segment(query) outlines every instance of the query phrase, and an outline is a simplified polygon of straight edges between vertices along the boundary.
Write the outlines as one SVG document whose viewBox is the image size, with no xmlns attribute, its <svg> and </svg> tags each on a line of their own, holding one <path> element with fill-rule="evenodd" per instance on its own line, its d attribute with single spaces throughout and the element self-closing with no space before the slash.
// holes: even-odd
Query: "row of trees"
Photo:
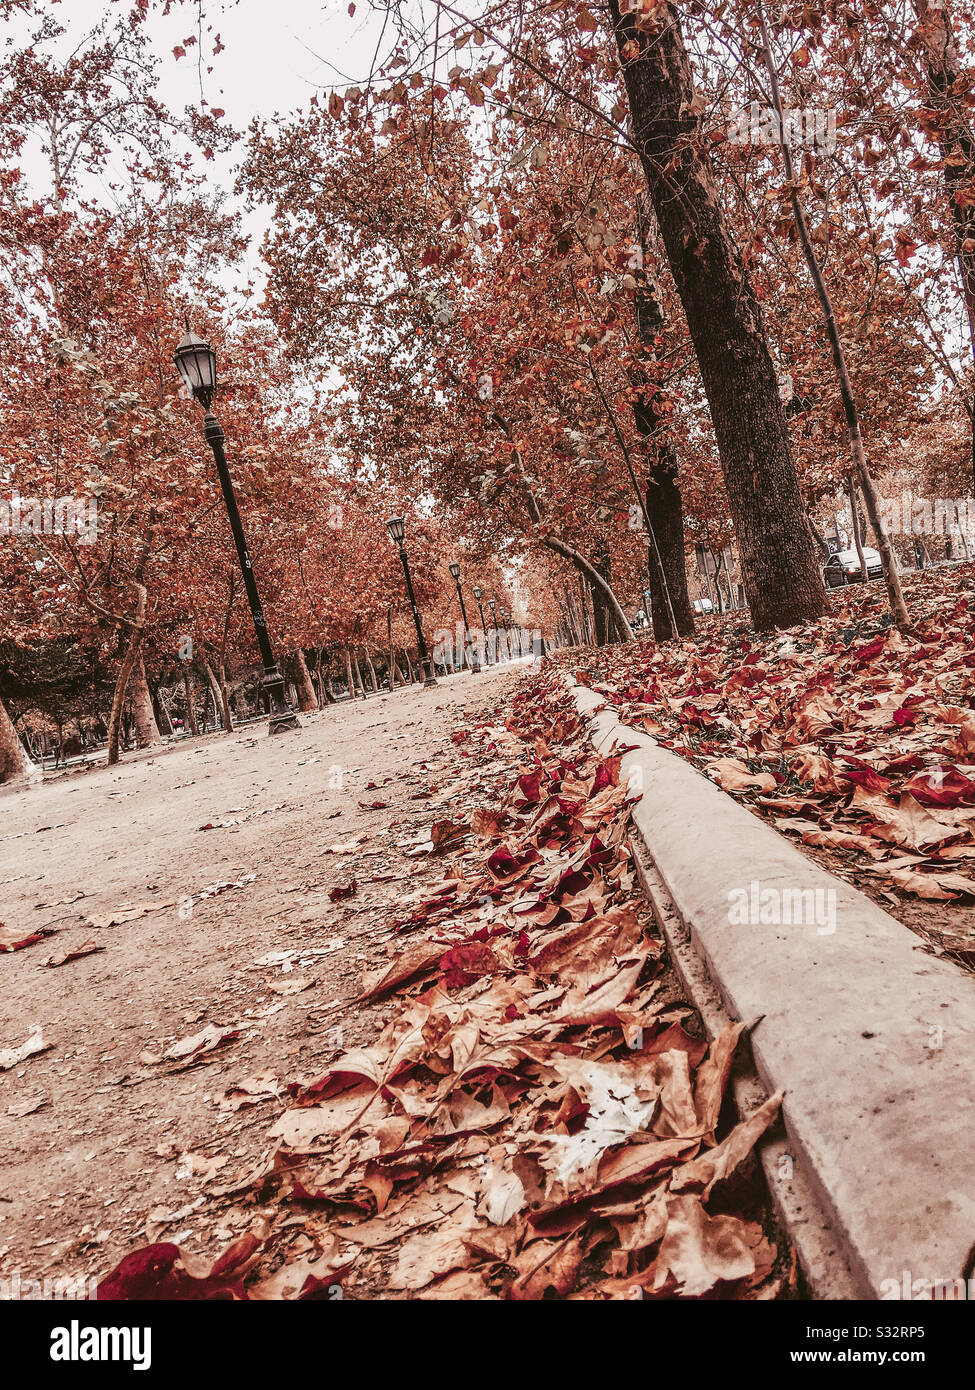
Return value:
<svg viewBox="0 0 975 1390">
<path fill-rule="evenodd" d="M 969 124 L 973 87 L 964 65 L 971 39 L 948 7 L 783 6 L 769 22 L 760 3 L 685 6 L 660 0 L 530 7 L 513 0 L 480 17 L 442 3 L 429 30 L 411 29 L 411 11 L 395 6 L 399 37 L 381 82 L 344 90 L 254 134 L 241 182 L 272 209 L 269 309 L 296 360 L 342 367 L 332 399 L 335 437 L 348 456 L 430 489 L 444 506 L 466 499 L 473 519 L 564 555 L 590 582 L 628 636 L 614 590 L 629 600 L 650 580 L 658 637 L 693 629 L 684 567 L 688 541 L 735 537 L 752 618 L 760 629 L 814 619 L 824 610 L 815 537 L 838 495 L 852 489 L 887 557 L 874 474 L 917 431 L 939 424 L 957 495 L 971 491 L 972 370 L 961 322 L 970 304 L 971 208 L 975 200 Z M 896 621 L 909 624 L 892 561 L 887 576 Z M 777 131 L 798 127 L 801 148 L 784 150 Z"/>
<path fill-rule="evenodd" d="M 371 82 L 332 90 L 289 117 L 255 125 L 240 146 L 238 194 L 268 208 L 264 295 L 239 280 L 240 226 L 207 189 L 208 160 L 238 139 L 222 112 L 203 103 L 177 118 L 158 102 L 148 0 L 117 12 L 65 62 L 52 58 L 57 27 L 32 0 L 22 0 L 25 34 L 0 69 L 4 183 L 0 217 L 0 327 L 4 340 L 2 469 L 23 495 L 97 497 L 98 543 L 35 535 L 0 549 L 5 644 L 22 652 L 67 636 L 115 663 L 114 726 L 131 687 L 138 707 L 185 637 L 218 684 L 254 660 L 232 550 L 199 430 L 174 392 L 169 356 L 184 307 L 216 338 L 227 377 L 220 406 L 276 642 L 304 665 L 319 652 L 409 644 L 395 557 L 380 533 L 389 511 L 408 514 L 422 607 L 438 625 L 454 600 L 446 564 L 462 536 L 465 571 L 499 596 L 519 565 L 538 624 L 625 641 L 646 587 L 658 640 L 694 631 L 687 551 L 734 547 L 753 622 L 760 630 L 815 620 L 825 609 L 818 547 L 840 497 L 865 513 L 884 557 L 895 621 L 910 625 L 879 507 L 878 482 L 956 497 L 971 492 L 975 433 L 975 147 L 971 135 L 971 34 L 948 5 L 784 4 L 610 0 L 609 4 L 504 0 L 481 17 L 440 2 L 429 28 L 416 28 L 414 9 L 391 4 L 393 47 Z M 24 151 L 40 142 L 51 172 L 43 197 L 17 169 Z M 197 42 L 221 54 L 202 3 Z"/>
<path fill-rule="evenodd" d="M 72 713 L 80 732 L 105 730 L 114 761 L 129 716 L 139 745 L 151 745 L 168 722 L 165 703 L 151 693 L 181 682 L 189 720 L 207 686 L 227 728 L 231 727 L 231 694 L 258 662 L 236 555 L 196 407 L 181 398 L 171 356 L 187 308 L 217 344 L 222 380 L 217 404 L 228 436 L 240 504 L 277 647 L 304 709 L 328 699 L 329 679 L 375 681 L 374 655 L 396 675 L 408 670 L 414 635 L 398 557 L 386 534 L 385 519 L 396 511 L 406 516 L 416 594 L 430 626 L 452 626 L 459 614 L 448 563 L 456 557 L 499 603 L 515 609 L 514 580 L 546 604 L 545 575 L 502 565 L 488 545 L 458 542 L 458 531 L 419 494 L 332 465 L 327 416 L 304 373 L 287 359 L 274 327 L 253 306 L 250 293 L 227 291 L 242 245 L 235 220 L 206 194 L 205 176 L 194 169 L 220 135 L 215 115 L 173 120 L 156 99 L 146 36 L 137 13 L 105 25 L 64 63 L 49 56 L 61 33 L 47 18 L 3 65 L 2 141 L 6 179 L 0 210 L 0 319 L 6 369 L 0 382 L 0 463 L 5 521 L 0 548 L 0 673 L 11 712 L 29 728 L 33 712 L 51 716 L 58 730 Z M 26 751 L 6 710 L 0 716 L 0 777 L 28 772 Z M 49 195 L 41 198 L 16 163 L 40 141 L 52 176 Z M 91 191 L 109 175 L 109 154 L 126 160 L 125 174 L 106 200 Z M 176 158 L 178 140 L 191 151 Z"/>
</svg>

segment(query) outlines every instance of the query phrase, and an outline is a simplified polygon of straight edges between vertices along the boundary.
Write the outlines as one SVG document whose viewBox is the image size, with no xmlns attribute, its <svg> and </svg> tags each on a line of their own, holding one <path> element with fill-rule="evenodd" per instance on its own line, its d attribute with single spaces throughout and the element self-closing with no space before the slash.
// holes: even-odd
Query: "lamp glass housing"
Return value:
<svg viewBox="0 0 975 1390">
<path fill-rule="evenodd" d="M 184 384 L 193 396 L 209 408 L 216 386 L 217 379 L 216 366 L 216 353 L 212 346 L 191 331 L 187 331 L 177 347 L 174 356 L 175 365 Z"/>
<path fill-rule="evenodd" d="M 476 600 L 480 600 L 482 593 L 480 586 L 475 585 L 472 591 L 474 596 Z"/>
<path fill-rule="evenodd" d="M 405 520 L 401 517 L 393 517 L 388 520 L 386 524 L 391 539 L 395 544 L 402 545 L 405 538 Z"/>
<path fill-rule="evenodd" d="M 460 574 L 460 567 L 459 563 L 455 561 L 450 563 L 449 568 L 450 573 L 455 580 L 459 580 Z"/>
</svg>

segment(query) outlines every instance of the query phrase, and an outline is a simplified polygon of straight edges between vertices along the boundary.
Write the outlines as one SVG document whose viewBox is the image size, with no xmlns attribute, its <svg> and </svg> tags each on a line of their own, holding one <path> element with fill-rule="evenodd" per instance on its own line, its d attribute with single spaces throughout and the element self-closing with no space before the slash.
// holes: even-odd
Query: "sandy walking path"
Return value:
<svg viewBox="0 0 975 1390">
<path fill-rule="evenodd" d="M 225 1240 L 233 1228 L 193 1231 L 201 1175 L 235 1171 L 263 1148 L 263 1130 L 280 1088 L 381 1027 L 383 1008 L 355 1009 L 362 971 L 389 954 L 393 917 L 423 869 L 407 856 L 409 844 L 440 815 L 460 753 L 449 736 L 467 717 L 499 703 L 524 668 L 515 663 L 446 679 L 435 691 L 414 687 L 302 716 L 303 730 L 268 741 L 262 727 L 178 743 L 151 757 L 133 754 L 116 767 L 62 775 L 32 792 L 0 794 L 0 922 L 16 932 L 52 928 L 55 934 L 22 950 L 0 954 L 0 1060 L 39 1027 L 48 1049 L 0 1071 L 0 1278 L 89 1275 L 104 1270 L 144 1236 L 188 1243 Z M 208 1030 L 210 1039 L 237 1033 L 197 1058 L 163 1055 Z M 40 963 L 89 942 L 105 949 L 53 968 Z M 245 1081 L 258 1098 L 225 1093 Z"/>
</svg>

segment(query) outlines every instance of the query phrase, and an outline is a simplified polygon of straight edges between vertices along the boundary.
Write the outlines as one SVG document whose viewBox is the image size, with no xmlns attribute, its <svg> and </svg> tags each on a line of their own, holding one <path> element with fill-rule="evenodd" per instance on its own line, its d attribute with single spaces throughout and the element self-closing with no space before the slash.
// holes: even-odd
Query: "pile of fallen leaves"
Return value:
<svg viewBox="0 0 975 1390">
<path fill-rule="evenodd" d="M 374 1044 L 346 1052 L 315 1077 L 291 1087 L 291 1103 L 271 1129 L 272 1147 L 247 1179 L 223 1189 L 262 1220 L 208 1268 L 169 1244 L 153 1244 L 132 1253 L 100 1284 L 100 1298 L 251 1298 L 408 1297 L 431 1298 L 775 1298 L 792 1289 L 791 1252 L 776 1250 L 753 1148 L 778 1115 L 779 1095 L 738 1124 L 723 1102 L 742 1024 L 732 1025 L 708 1046 L 693 1012 L 676 994 L 659 941 L 649 933 L 626 841 L 631 806 L 618 777 L 619 757 L 597 758 L 560 679 L 550 668 L 515 697 L 505 729 L 485 723 L 454 736 L 471 767 L 503 748 L 519 755 L 492 805 L 433 827 L 433 849 L 447 856 L 445 881 L 401 921 L 402 948 L 364 983 L 363 1001 L 384 998 L 394 1012 Z"/>
<path fill-rule="evenodd" d="M 621 719 L 692 762 L 725 789 L 811 849 L 831 851 L 829 867 L 864 886 L 875 885 L 895 910 L 908 899 L 955 903 L 951 924 L 927 931 L 963 961 L 975 961 L 975 878 L 966 869 L 975 851 L 975 566 L 964 564 L 923 573 L 907 585 L 915 628 L 906 638 L 891 625 L 881 585 L 846 588 L 820 623 L 767 637 L 758 636 L 734 614 L 702 621 L 696 638 L 658 648 L 649 643 L 564 654 L 560 661 L 582 682 L 606 697 Z"/>
</svg>

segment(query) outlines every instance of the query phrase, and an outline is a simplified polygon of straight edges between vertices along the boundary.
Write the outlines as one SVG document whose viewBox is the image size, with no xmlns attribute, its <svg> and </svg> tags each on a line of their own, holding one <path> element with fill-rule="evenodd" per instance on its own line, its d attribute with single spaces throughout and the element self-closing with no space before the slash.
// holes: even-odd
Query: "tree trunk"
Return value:
<svg viewBox="0 0 975 1390">
<path fill-rule="evenodd" d="M 677 626 L 677 636 L 686 637 L 694 634 L 694 615 L 687 581 L 683 509 L 676 469 L 676 451 L 669 440 L 661 437 L 648 452 L 648 466 L 645 504 L 654 537 L 648 546 L 648 587 L 650 591 L 653 632 L 658 643 L 674 638 L 671 610 Z M 655 539 L 660 565 L 652 546 Z"/>
<path fill-rule="evenodd" d="M 811 534 L 820 551 L 821 557 L 824 561 L 828 560 L 830 553 L 829 546 L 824 536 L 811 515 L 807 511 L 807 520 Z"/>
<path fill-rule="evenodd" d="M 218 686 L 223 714 L 224 729 L 229 732 L 234 730 L 234 706 L 232 702 L 234 698 L 235 692 L 231 690 L 227 679 L 225 661 L 220 661 L 218 669 Z"/>
<path fill-rule="evenodd" d="M 363 652 L 370 678 L 371 687 L 374 693 L 378 693 L 379 689 L 375 668 L 367 646 L 363 646 Z"/>
<path fill-rule="evenodd" d="M 157 687 L 156 693 L 152 701 L 154 716 L 158 731 L 163 735 L 172 736 L 173 732 L 172 720 L 161 689 Z"/>
<path fill-rule="evenodd" d="M 575 603 L 568 583 L 565 583 L 564 589 L 566 604 L 566 618 L 571 645 L 583 646 L 583 640 L 576 614 Z M 495 643 L 499 650 L 499 660 L 500 658 L 500 640 L 495 633 Z"/>
<path fill-rule="evenodd" d="M 130 628 L 128 644 L 124 655 L 114 691 L 112 708 L 109 720 L 108 739 L 108 765 L 112 766 L 118 764 L 120 753 L 120 734 L 123 724 L 123 716 L 126 693 L 136 662 L 140 660 L 140 654 L 143 631 L 141 619 L 144 613 L 145 599 L 143 590 L 139 603 L 138 621 Z"/>
<path fill-rule="evenodd" d="M 858 512 L 855 480 L 851 472 L 847 475 L 846 484 L 851 510 L 851 527 L 860 568 L 862 581 L 866 583 L 868 579 L 868 567 L 863 548 L 863 537 L 857 513 Z"/>
<path fill-rule="evenodd" d="M 331 666 L 331 654 L 327 666 L 323 664 L 325 647 L 319 648 L 316 672 L 316 678 L 318 686 L 321 707 L 325 708 L 329 703 L 337 703 L 332 685 L 330 670 Z"/>
<path fill-rule="evenodd" d="M 582 574 L 577 574 L 580 623 L 580 636 L 584 645 L 594 645 L 594 619 L 590 617 L 590 611 L 593 610 L 592 592 Z"/>
<path fill-rule="evenodd" d="M 195 737 L 199 735 L 199 728 L 196 716 L 195 701 L 195 685 L 190 667 L 186 666 L 183 673 L 183 679 L 186 714 L 186 721 L 188 725 L 190 734 Z"/>
<path fill-rule="evenodd" d="M 975 208 L 970 195 L 975 182 L 975 135 L 969 122 L 966 103 L 969 93 L 953 31 L 950 7 L 942 0 L 913 0 L 927 67 L 929 110 L 921 121 L 926 131 L 937 139 L 942 156 L 942 166 L 952 221 L 972 353 L 975 359 Z M 975 486 L 975 413 L 973 409 L 971 453 L 973 480 Z"/>
<path fill-rule="evenodd" d="M 315 712 L 319 707 L 314 688 L 303 650 L 299 648 L 294 655 L 294 666 L 297 672 L 297 700 L 299 712 Z"/>
<path fill-rule="evenodd" d="M 899 631 L 910 631 L 910 619 L 901 587 L 896 557 L 881 515 L 880 500 L 873 477 L 868 466 L 859 425 L 858 411 L 847 366 L 846 357 L 828 290 L 810 237 L 804 212 L 800 200 L 789 140 L 783 137 L 782 146 L 784 167 L 798 239 L 822 310 L 845 414 L 856 473 L 881 558 L 890 609 Z M 785 130 L 777 74 L 771 52 L 764 10 L 759 0 L 758 13 L 773 104 L 781 130 Z M 854 496 L 852 523 L 858 542 L 862 575 L 866 578 Z"/>
<path fill-rule="evenodd" d="M 617 640 L 617 631 L 613 611 L 605 601 L 602 591 L 592 588 L 591 593 L 595 630 L 595 643 L 600 646 L 613 643 Z M 611 556 L 604 542 L 598 542 L 595 567 L 609 586 L 612 582 L 612 573 Z"/>
<path fill-rule="evenodd" d="M 135 725 L 137 746 L 142 749 L 161 745 L 162 739 L 155 720 L 151 698 L 147 683 L 140 641 L 140 647 L 132 672 L 131 692 L 132 708 Z"/>
<path fill-rule="evenodd" d="M 597 590 L 592 589 L 592 599 L 594 618 L 594 645 L 599 646 L 605 645 L 610 641 L 609 628 L 609 614 L 601 595 Z"/>
<path fill-rule="evenodd" d="M 712 549 L 711 554 L 714 565 L 713 580 L 714 578 L 714 592 L 717 600 L 716 607 L 719 614 L 725 613 L 725 597 L 722 590 L 719 577 L 723 552 L 719 552 L 716 556 Z"/>
<path fill-rule="evenodd" d="M 648 539 L 648 572 L 654 637 L 659 642 L 694 635 L 694 616 L 688 588 L 682 499 L 678 482 L 678 455 L 672 438 L 660 421 L 652 405 L 661 395 L 653 382 L 665 319 L 655 284 L 645 269 L 638 270 L 635 309 L 640 352 L 645 380 L 637 382 L 639 395 L 633 405 L 635 423 L 644 440 L 647 466 L 644 506 L 651 533 Z M 645 237 L 641 236 L 645 264 L 647 250 Z"/>
<path fill-rule="evenodd" d="M 0 702 L 0 783 L 7 783 L 27 779 L 31 781 L 40 781 L 41 769 L 32 762 L 1 700 Z"/>
<path fill-rule="evenodd" d="M 356 690 L 358 695 L 365 699 L 367 694 L 359 663 L 358 652 L 357 648 L 353 645 L 351 651 L 353 670 L 356 682 Z"/>
<path fill-rule="evenodd" d="M 220 722 L 225 732 L 233 732 L 234 728 L 229 703 L 225 698 L 225 692 L 215 673 L 209 660 L 204 659 L 203 664 L 214 702 L 215 722 Z"/>
<path fill-rule="evenodd" d="M 670 265 L 686 315 L 709 404 L 741 555 L 744 581 L 753 620 L 759 631 L 817 620 L 825 611 L 826 597 L 804 516 L 775 369 L 767 344 L 756 295 L 728 231 L 716 180 L 704 154 L 691 71 L 674 0 L 666 0 L 656 11 L 664 21 L 650 33 L 636 27 L 631 14 L 621 18 L 619 0 L 608 3 L 619 47 L 634 136 Z"/>
<path fill-rule="evenodd" d="M 397 675 L 402 685 L 406 683 L 399 670 L 391 635 L 391 617 L 392 609 L 387 607 L 387 637 L 389 680 L 389 688 L 392 693 Z"/>
<path fill-rule="evenodd" d="M 344 651 L 344 657 L 346 673 L 346 679 L 349 697 L 352 701 L 356 698 L 356 691 L 354 681 L 350 646 L 345 644 Z"/>
<path fill-rule="evenodd" d="M 556 553 L 570 560 L 595 588 L 599 589 L 604 600 L 614 613 L 623 641 L 634 641 L 634 635 L 627 619 L 611 586 L 591 563 L 569 544 L 550 535 L 541 536 L 541 543 Z"/>
</svg>

